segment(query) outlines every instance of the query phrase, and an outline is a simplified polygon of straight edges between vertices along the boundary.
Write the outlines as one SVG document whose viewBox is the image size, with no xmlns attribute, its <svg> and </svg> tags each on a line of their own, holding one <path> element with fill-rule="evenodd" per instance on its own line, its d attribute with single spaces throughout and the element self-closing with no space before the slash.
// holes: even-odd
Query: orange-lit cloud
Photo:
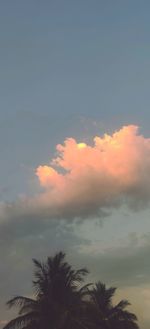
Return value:
<svg viewBox="0 0 150 329">
<path fill-rule="evenodd" d="M 138 133 L 138 127 L 133 125 L 123 127 L 112 135 L 105 134 L 103 137 L 96 136 L 93 141 L 93 146 L 89 145 L 83 142 L 78 143 L 75 139 L 71 138 L 65 140 L 64 145 L 60 144 L 56 146 L 58 156 L 51 160 L 51 165 L 40 165 L 35 172 L 39 179 L 41 186 L 45 188 L 45 192 L 40 196 L 40 202 L 49 206 L 52 212 L 52 216 L 65 217 L 83 217 L 97 215 L 104 209 L 109 209 L 125 203 L 134 208 L 143 206 L 150 201 L 150 139 L 144 137 Z"/>
</svg>

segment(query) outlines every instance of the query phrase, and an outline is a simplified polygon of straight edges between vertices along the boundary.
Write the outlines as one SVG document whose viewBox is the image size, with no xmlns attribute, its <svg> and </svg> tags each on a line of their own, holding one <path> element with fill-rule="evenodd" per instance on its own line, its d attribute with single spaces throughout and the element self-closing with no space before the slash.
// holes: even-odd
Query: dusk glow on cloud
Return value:
<svg viewBox="0 0 150 329">
<path fill-rule="evenodd" d="M 80 219 L 104 217 L 110 214 L 114 208 L 118 208 L 125 205 L 134 211 L 142 209 L 149 206 L 150 202 L 150 139 L 139 134 L 138 126 L 130 125 L 123 127 L 118 131 L 111 135 L 106 134 L 102 137 L 96 136 L 90 146 L 83 142 L 78 142 L 72 138 L 65 140 L 64 144 L 57 145 L 57 156 L 51 160 L 50 165 L 39 165 L 35 172 L 42 188 L 42 191 L 31 197 L 23 197 L 14 202 L 2 203 L 0 207 L 0 219 L 2 222 L 13 218 L 26 219 L 24 218 L 41 219 Z"/>
<path fill-rule="evenodd" d="M 40 201 L 45 204 L 49 205 L 52 216 L 65 217 L 83 217 L 95 215 L 99 215 L 103 209 L 109 209 L 112 207 L 116 207 L 124 203 L 133 208 L 142 207 L 150 201 L 150 138 L 145 138 L 139 134 L 138 127 L 133 125 L 123 127 L 112 135 L 105 134 L 103 137 L 95 136 L 92 146 L 82 142 L 78 143 L 74 138 L 66 139 L 63 145 L 60 144 L 56 146 L 58 156 L 51 160 L 51 165 L 41 165 L 36 169 L 36 174 L 42 187 L 46 190 L 41 194 Z"/>
</svg>

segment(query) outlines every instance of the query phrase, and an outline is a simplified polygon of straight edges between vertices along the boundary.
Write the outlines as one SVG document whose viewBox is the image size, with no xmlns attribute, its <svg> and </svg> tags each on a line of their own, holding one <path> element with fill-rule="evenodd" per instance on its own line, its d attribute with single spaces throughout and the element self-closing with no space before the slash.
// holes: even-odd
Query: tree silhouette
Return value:
<svg viewBox="0 0 150 329">
<path fill-rule="evenodd" d="M 70 329 L 83 328 L 84 320 L 82 314 L 82 300 L 87 291 L 87 286 L 81 286 L 85 276 L 88 272 L 85 268 L 77 270 L 74 270 L 64 259 L 66 254 L 59 252 L 53 257 L 48 257 L 46 263 L 42 263 L 35 259 L 33 260 L 35 268 L 33 285 L 34 287 L 34 291 L 35 299 L 28 298 L 23 296 L 17 296 L 7 302 L 7 304 L 10 308 L 15 306 L 19 307 L 19 316 L 8 323 L 4 328 L 7 329 L 42 329 L 55 328 Z"/>
<path fill-rule="evenodd" d="M 106 289 L 106 285 L 100 282 L 98 282 L 93 289 L 89 292 L 90 296 L 90 301 L 87 305 L 87 315 L 88 313 L 90 327 L 91 327 L 95 329 L 138 329 L 137 320 L 136 316 L 132 313 L 126 310 L 126 308 L 131 304 L 126 300 L 121 300 L 117 305 L 113 306 L 112 299 L 117 289 L 113 287 L 107 288 Z"/>
<path fill-rule="evenodd" d="M 33 260 L 34 264 L 34 278 L 33 282 L 34 292 L 34 299 L 22 296 L 17 296 L 8 301 L 7 304 L 10 308 L 15 306 L 19 308 L 18 316 L 5 325 L 3 329 L 138 329 L 137 320 L 135 315 L 126 310 L 126 307 L 130 305 L 129 301 L 121 300 L 117 305 L 113 306 L 112 299 L 117 288 L 106 288 L 105 284 L 99 282 L 93 287 L 89 289 L 90 284 L 83 285 L 84 283 L 84 279 L 88 272 L 85 268 L 74 270 L 65 260 L 65 255 L 63 252 L 59 252 L 53 257 L 48 257 L 46 262 L 41 262 L 35 259 Z"/>
</svg>

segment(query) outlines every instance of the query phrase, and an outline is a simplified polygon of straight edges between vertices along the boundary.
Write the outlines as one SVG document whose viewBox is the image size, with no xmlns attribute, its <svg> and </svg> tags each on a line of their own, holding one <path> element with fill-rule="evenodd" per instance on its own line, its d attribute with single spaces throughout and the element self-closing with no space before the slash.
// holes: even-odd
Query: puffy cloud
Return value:
<svg viewBox="0 0 150 329">
<path fill-rule="evenodd" d="M 113 208 L 118 208 L 124 204 L 135 210 L 148 206 L 150 201 L 150 139 L 144 137 L 138 133 L 138 127 L 131 125 L 122 128 L 111 136 L 106 134 L 102 137 L 95 136 L 93 146 L 82 142 L 78 143 L 76 140 L 71 138 L 66 140 L 63 145 L 57 145 L 57 156 L 51 160 L 51 165 L 40 165 L 36 170 L 36 174 L 39 180 L 42 190 L 32 197 L 23 197 L 14 202 L 0 204 L 0 223 L 5 222 L 5 224 L 11 220 L 16 221 L 18 217 L 20 222 L 30 218 L 30 221 L 45 219 L 64 219 L 104 217 L 109 214 Z"/>
<path fill-rule="evenodd" d="M 87 217 L 104 215 L 104 212 L 114 207 L 117 207 L 124 203 L 134 209 L 142 207 L 149 203 L 150 199 L 150 139 L 138 134 L 138 127 L 133 125 L 123 127 L 118 131 L 111 135 L 105 134 L 103 137 L 95 136 L 92 146 L 82 142 L 79 143 L 73 138 L 66 139 L 63 145 L 60 144 L 56 146 L 58 156 L 51 161 L 51 165 L 41 165 L 36 169 L 36 174 L 44 191 L 38 198 L 40 204 L 49 208 L 49 217 L 56 217 L 71 218 L 78 217 L 82 218 Z"/>
</svg>

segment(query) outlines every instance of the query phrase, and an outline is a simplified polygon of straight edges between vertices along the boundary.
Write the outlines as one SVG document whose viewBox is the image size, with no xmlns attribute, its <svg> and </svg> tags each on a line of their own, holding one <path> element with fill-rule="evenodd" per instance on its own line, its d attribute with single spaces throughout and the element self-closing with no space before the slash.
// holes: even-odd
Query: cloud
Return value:
<svg viewBox="0 0 150 329">
<path fill-rule="evenodd" d="M 40 195 L 39 202 L 49 209 L 49 216 L 52 217 L 72 218 L 76 217 L 83 218 L 103 215 L 112 208 L 118 207 L 123 204 L 127 204 L 131 208 L 135 210 L 144 207 L 149 204 L 150 198 L 150 139 L 146 138 L 139 134 L 137 126 L 131 125 L 123 127 L 112 135 L 105 134 L 103 137 L 96 136 L 93 141 L 93 147 L 83 142 L 78 143 L 74 138 L 66 139 L 63 145 L 57 145 L 57 157 L 52 159 L 50 165 L 40 165 L 35 172 L 43 189 L 43 193 Z"/>
<path fill-rule="evenodd" d="M 102 137 L 96 136 L 92 146 L 83 142 L 77 143 L 76 139 L 70 138 L 65 140 L 64 144 L 57 145 L 57 156 L 51 160 L 50 165 L 39 165 L 35 172 L 39 180 L 42 190 L 32 197 L 23 197 L 13 202 L 0 203 L 0 224 L 7 223 L 11 220 L 16 221 L 24 221 L 29 218 L 32 221 L 44 220 L 55 219 L 63 219 L 67 220 L 88 218 L 103 217 L 110 214 L 113 208 L 119 209 L 123 204 L 134 210 L 139 210 L 149 206 L 150 198 L 150 139 L 144 137 L 138 133 L 138 127 L 133 125 L 125 126 L 111 136 L 106 134 Z"/>
<path fill-rule="evenodd" d="M 100 241 L 88 243 L 84 243 L 78 250 L 78 254 L 75 255 L 75 259 L 78 265 L 85 263 L 89 269 L 92 275 L 92 281 L 101 280 L 109 284 L 114 285 L 118 287 L 130 287 L 137 286 L 150 283 L 150 262 L 148 261 L 150 252 L 150 233 L 139 235 L 133 232 L 123 239 L 123 237 L 121 240 L 116 238 L 117 243 L 109 246 L 109 242 L 104 247 Z"/>
<path fill-rule="evenodd" d="M 28 217 L 31 221 L 36 220 L 63 219 L 86 218 L 103 217 L 109 214 L 113 208 L 118 208 L 124 204 L 134 210 L 141 209 L 149 205 L 150 199 L 150 138 L 145 138 L 139 134 L 137 125 L 123 126 L 120 130 L 111 135 L 105 134 L 103 137 L 95 136 L 92 146 L 82 142 L 78 143 L 75 139 L 71 138 L 65 140 L 64 144 L 57 145 L 57 156 L 51 160 L 50 165 L 39 165 L 36 170 L 36 174 L 39 180 L 42 190 L 32 197 L 23 197 L 14 202 L 8 202 L 0 205 L 0 223 L 7 223 L 11 219 L 23 221 Z"/>
</svg>

